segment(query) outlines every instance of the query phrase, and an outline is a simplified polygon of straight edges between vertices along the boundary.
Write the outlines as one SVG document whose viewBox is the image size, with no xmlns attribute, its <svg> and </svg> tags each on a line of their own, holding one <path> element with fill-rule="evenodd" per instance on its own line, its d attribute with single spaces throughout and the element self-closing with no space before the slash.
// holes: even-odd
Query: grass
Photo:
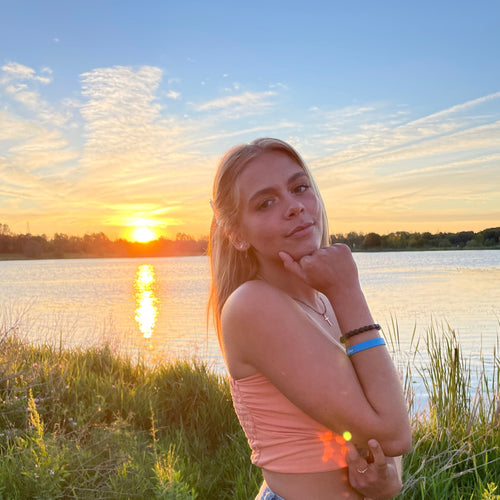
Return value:
<svg viewBox="0 0 500 500">
<path fill-rule="evenodd" d="M 404 460 L 404 487 L 398 499 L 491 499 L 500 500 L 500 361 L 498 347 L 488 354 L 488 359 L 481 355 L 478 363 L 464 356 L 459 343 L 452 328 L 448 326 L 438 328 L 432 324 L 422 342 L 413 337 L 406 361 L 400 362 L 404 367 L 403 383 L 409 405 L 413 434 L 413 448 Z M 427 404 L 423 408 L 417 403 L 413 389 L 416 378 L 424 390 Z M 393 348 L 397 352 L 399 344 L 397 335 L 388 335 Z M 404 358 L 401 353 L 395 353 L 396 360 Z"/>
<path fill-rule="evenodd" d="M 250 451 L 233 410 L 227 379 L 212 372 L 203 363 L 179 361 L 151 366 L 119 356 L 110 347 L 65 349 L 44 345 L 33 345 L 18 339 L 13 330 L 0 336 L 0 499 L 51 499 L 55 498 L 112 499 L 138 498 L 151 499 L 245 500 L 253 498 L 260 484 L 261 473 L 249 463 Z M 440 332 L 431 327 L 422 347 L 415 341 L 411 356 L 397 352 L 409 404 L 414 436 L 414 448 L 405 458 L 404 488 L 398 499 L 500 499 L 500 466 L 499 359 L 497 349 L 493 354 L 492 363 L 483 360 L 480 373 L 476 375 L 469 360 L 465 359 L 451 329 Z M 430 404 L 424 409 L 418 407 L 413 390 L 415 379 L 421 380 Z M 396 352 L 399 345 L 396 324 L 390 339 Z M 424 352 L 425 364 L 416 360 L 417 352 Z"/>
</svg>

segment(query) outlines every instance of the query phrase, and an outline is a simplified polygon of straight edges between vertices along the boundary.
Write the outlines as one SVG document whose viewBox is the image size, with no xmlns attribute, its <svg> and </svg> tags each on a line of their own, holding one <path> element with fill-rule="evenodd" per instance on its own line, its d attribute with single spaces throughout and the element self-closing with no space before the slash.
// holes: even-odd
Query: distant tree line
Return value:
<svg viewBox="0 0 500 500">
<path fill-rule="evenodd" d="M 50 239 L 45 235 L 36 236 L 29 234 L 13 234 L 6 224 L 0 224 L 0 255 L 5 254 L 21 255 L 27 258 L 53 258 L 76 257 L 134 257 L 157 256 L 177 256 L 200 255 L 206 254 L 208 246 L 208 237 L 196 239 L 186 233 L 177 233 L 175 240 L 162 237 L 146 243 L 132 242 L 124 239 L 110 240 L 103 232 L 88 234 L 81 236 L 69 236 L 65 234 L 57 233 Z"/>
<path fill-rule="evenodd" d="M 22 256 L 29 258 L 97 257 L 147 257 L 201 255 L 206 254 L 208 246 L 208 237 L 196 239 L 186 233 L 177 233 L 175 240 L 162 237 L 146 243 L 132 242 L 124 239 L 110 240 L 103 232 L 87 234 L 82 237 L 56 233 L 51 240 L 45 235 L 13 234 L 8 225 L 0 223 L 0 254 Z M 382 235 L 372 232 L 366 234 L 354 232 L 331 235 L 331 243 L 345 243 L 355 251 L 448 249 L 465 249 L 500 248 L 500 227 L 482 230 L 476 233 L 472 231 L 464 231 L 456 233 L 413 233 L 400 231 Z"/>
<path fill-rule="evenodd" d="M 472 231 L 464 231 L 456 233 L 442 233 L 432 234 L 429 232 L 417 233 L 413 233 L 402 231 L 394 232 L 383 236 L 373 232 L 366 234 L 351 232 L 346 235 L 342 234 L 336 234 L 331 236 L 331 243 L 345 243 L 354 250 L 414 250 L 437 249 L 465 249 L 500 248 L 500 227 L 486 229 L 477 233 Z"/>
</svg>

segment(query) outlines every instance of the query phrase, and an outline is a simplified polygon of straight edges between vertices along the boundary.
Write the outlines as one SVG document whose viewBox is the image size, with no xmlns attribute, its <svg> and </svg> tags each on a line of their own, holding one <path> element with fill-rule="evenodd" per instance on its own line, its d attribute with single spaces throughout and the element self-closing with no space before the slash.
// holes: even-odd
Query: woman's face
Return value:
<svg viewBox="0 0 500 500">
<path fill-rule="evenodd" d="M 239 176 L 236 187 L 239 191 L 240 199 L 240 224 L 235 235 L 241 240 L 249 244 L 254 250 L 258 260 L 261 264 L 263 259 L 279 259 L 278 252 L 285 251 L 295 259 L 311 253 L 320 247 L 323 231 L 321 205 L 312 187 L 306 172 L 291 158 L 282 152 L 267 152 L 250 162 Z"/>
</svg>

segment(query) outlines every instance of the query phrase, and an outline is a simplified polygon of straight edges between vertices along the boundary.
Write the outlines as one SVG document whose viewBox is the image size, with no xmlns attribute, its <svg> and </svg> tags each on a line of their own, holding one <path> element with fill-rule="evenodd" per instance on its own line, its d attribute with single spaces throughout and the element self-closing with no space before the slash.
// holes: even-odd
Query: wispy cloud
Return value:
<svg viewBox="0 0 500 500">
<path fill-rule="evenodd" d="M 208 186 L 206 159 L 193 147 L 201 126 L 199 122 L 170 116 L 160 103 L 158 94 L 162 73 L 157 67 L 115 67 L 98 69 L 82 75 L 83 94 L 86 99 L 81 109 L 86 135 L 85 145 L 80 162 L 80 182 L 72 196 L 80 203 L 90 197 L 96 205 L 96 211 L 100 206 L 116 212 L 116 216 L 108 217 L 105 222 L 116 224 L 119 217 L 128 219 L 147 216 L 146 211 L 137 211 L 138 206 L 148 206 L 149 216 L 161 218 L 166 213 L 170 225 L 175 220 L 184 220 L 186 224 L 194 223 L 194 216 L 190 215 L 190 207 L 179 203 L 179 195 L 188 200 L 187 186 L 192 185 L 192 192 L 196 192 L 205 178 Z M 125 204 L 130 207 L 126 210 L 122 209 Z"/>
<path fill-rule="evenodd" d="M 18 190 L 27 191 L 28 178 L 39 179 L 38 187 L 45 182 L 46 186 L 42 191 L 47 191 L 55 176 L 61 176 L 66 169 L 67 162 L 76 160 L 78 154 L 69 147 L 66 139 L 59 131 L 47 128 L 33 120 L 24 119 L 6 111 L 0 110 L 0 143 L 3 156 L 2 179 L 4 184 L 15 183 Z M 51 169 L 44 173 L 44 168 Z"/>
<path fill-rule="evenodd" d="M 167 93 L 167 97 L 170 99 L 177 100 L 181 98 L 181 93 L 173 90 L 171 90 Z"/>
<path fill-rule="evenodd" d="M 453 152 L 461 153 L 465 150 L 488 147 L 497 150 L 499 128 L 495 118 L 499 113 L 480 110 L 481 105 L 496 100 L 500 105 L 500 93 L 496 93 L 455 106 L 427 116 L 408 120 L 406 113 L 400 115 L 384 106 L 349 108 L 331 113 L 322 113 L 317 117 L 324 122 L 315 133 L 316 140 L 323 145 L 326 151 L 331 150 L 331 154 L 324 155 L 321 162 L 325 167 L 332 164 L 354 169 L 392 163 L 402 160 L 409 160 Z"/>
<path fill-rule="evenodd" d="M 1 67 L 3 74 L 0 81 L 3 84 L 13 81 L 22 80 L 32 80 L 44 84 L 49 84 L 52 80 L 52 70 L 46 66 L 42 68 L 39 75 L 37 75 L 34 69 L 15 62 L 10 62 Z"/>
<path fill-rule="evenodd" d="M 39 119 L 55 126 L 63 126 L 72 119 L 72 112 L 68 109 L 57 109 L 46 100 L 41 97 L 39 88 L 47 85 L 52 82 L 52 70 L 47 67 L 43 67 L 38 74 L 34 69 L 28 67 L 15 62 L 10 62 L 0 67 L 0 92 L 3 91 L 8 99 L 16 102 L 20 104 L 26 109 L 36 114 Z"/>
<path fill-rule="evenodd" d="M 457 225 L 475 219 L 497 225 L 499 218 L 500 195 L 496 186 L 500 185 L 500 126 L 499 117 L 500 93 L 494 93 L 412 120 L 410 110 L 406 109 L 401 113 L 386 104 L 348 108 L 327 113 L 317 109 L 312 112 L 325 118 L 323 126 L 321 120 L 314 122 L 313 133 L 316 146 L 322 145 L 323 153 L 312 156 L 312 165 L 324 194 L 327 208 L 338 228 L 365 229 L 378 225 L 400 224 L 409 219 L 408 225 L 415 227 L 416 221 L 423 220 L 427 227 L 441 225 L 441 229 L 448 227 L 453 219 Z"/>
<path fill-rule="evenodd" d="M 232 95 L 219 98 L 198 105 L 194 105 L 195 110 L 201 112 L 206 112 L 216 110 L 234 110 L 238 112 L 255 113 L 257 109 L 267 108 L 272 105 L 269 99 L 277 94 L 273 91 L 253 92 L 248 91 L 237 95 Z"/>
</svg>

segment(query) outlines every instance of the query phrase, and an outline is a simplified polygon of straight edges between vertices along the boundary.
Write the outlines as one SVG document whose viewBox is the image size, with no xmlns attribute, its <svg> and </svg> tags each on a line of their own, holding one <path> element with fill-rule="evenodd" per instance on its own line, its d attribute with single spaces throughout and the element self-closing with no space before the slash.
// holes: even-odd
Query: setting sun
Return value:
<svg viewBox="0 0 500 500">
<path fill-rule="evenodd" d="M 153 229 L 152 229 L 148 227 L 139 227 L 134 230 L 132 236 L 134 240 L 141 243 L 145 243 L 153 240 L 157 238 L 157 236 Z"/>
</svg>

